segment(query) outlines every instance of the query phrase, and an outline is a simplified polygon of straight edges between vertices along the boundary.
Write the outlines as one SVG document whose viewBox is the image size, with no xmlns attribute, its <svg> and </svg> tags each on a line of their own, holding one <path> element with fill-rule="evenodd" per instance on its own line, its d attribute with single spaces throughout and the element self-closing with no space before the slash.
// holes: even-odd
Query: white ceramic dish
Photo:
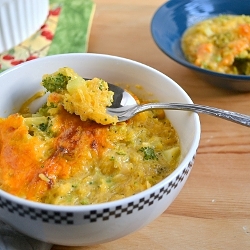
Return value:
<svg viewBox="0 0 250 250">
<path fill-rule="evenodd" d="M 162 214 L 175 199 L 183 187 L 191 171 L 198 146 L 200 137 L 200 124 L 198 114 L 182 111 L 167 111 L 167 115 L 179 134 L 182 150 L 182 160 L 177 169 L 168 177 L 156 185 L 147 190 L 130 197 L 116 201 L 94 205 L 78 206 L 60 206 L 37 203 L 18 198 L 0 190 L 0 219 L 11 225 L 25 234 L 43 241 L 64 245 L 85 245 L 98 244 L 117 239 L 133 232 L 146 225 Z M 62 67 L 67 66 L 72 68 L 81 75 L 87 78 L 100 77 L 111 83 L 123 83 L 132 86 L 139 83 L 145 91 L 150 92 L 161 102 L 179 102 L 192 103 L 191 99 L 181 87 L 167 76 L 152 68 L 137 62 L 114 56 L 84 53 L 86 54 L 65 54 L 41 58 L 22 64 L 0 74 L 0 117 L 5 117 L 17 110 L 23 102 L 41 88 L 40 83 L 43 74 L 53 72 Z"/>
<path fill-rule="evenodd" d="M 49 10 L 49 0 L 0 0 L 0 53 L 1 53 L 10 49 L 22 42 L 38 30 L 44 23 L 47 17 Z"/>
</svg>

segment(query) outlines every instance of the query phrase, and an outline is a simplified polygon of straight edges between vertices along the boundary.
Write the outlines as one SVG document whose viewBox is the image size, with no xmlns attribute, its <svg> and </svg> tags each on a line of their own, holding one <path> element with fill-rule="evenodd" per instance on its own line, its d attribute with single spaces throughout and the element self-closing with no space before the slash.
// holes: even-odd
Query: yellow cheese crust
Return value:
<svg viewBox="0 0 250 250">
<path fill-rule="evenodd" d="M 250 16 L 240 15 L 222 15 L 202 21 L 187 29 L 182 38 L 182 48 L 187 60 L 199 67 L 217 72 L 231 74 L 239 74 L 250 75 L 250 65 L 249 61 L 250 57 Z"/>
</svg>

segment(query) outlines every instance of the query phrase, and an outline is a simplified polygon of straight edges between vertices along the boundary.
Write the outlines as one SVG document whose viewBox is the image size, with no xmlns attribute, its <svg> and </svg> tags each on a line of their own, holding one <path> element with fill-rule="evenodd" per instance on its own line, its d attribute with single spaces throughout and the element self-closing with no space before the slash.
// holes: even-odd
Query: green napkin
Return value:
<svg viewBox="0 0 250 250">
<path fill-rule="evenodd" d="M 54 38 L 49 50 L 48 55 L 67 53 L 80 52 L 86 52 L 88 47 L 89 34 L 93 15 L 95 7 L 94 3 L 90 0 L 51 0 L 50 2 L 53 4 L 57 4 L 60 2 L 62 9 L 59 19 L 58 27 L 57 27 Z"/>
<path fill-rule="evenodd" d="M 47 19 L 42 27 L 31 36 L 21 43 L 13 48 L 0 54 L 0 72 L 24 62 L 49 55 L 58 54 L 71 53 L 75 52 L 76 53 L 87 52 L 90 29 L 92 24 L 92 20 L 95 9 L 95 5 L 92 0 L 50 0 L 50 10 Z"/>
</svg>

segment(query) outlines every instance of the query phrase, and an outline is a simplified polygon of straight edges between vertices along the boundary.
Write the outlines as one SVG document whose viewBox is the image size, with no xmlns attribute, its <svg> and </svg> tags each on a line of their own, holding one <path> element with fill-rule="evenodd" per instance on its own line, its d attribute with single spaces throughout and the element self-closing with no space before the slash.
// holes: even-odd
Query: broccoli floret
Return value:
<svg viewBox="0 0 250 250">
<path fill-rule="evenodd" d="M 33 136 L 37 136 L 41 138 L 51 138 L 55 136 L 55 132 L 53 130 L 53 117 L 35 116 L 31 117 L 24 118 L 25 123 L 29 128 L 29 134 Z"/>
<path fill-rule="evenodd" d="M 54 137 L 56 134 L 54 130 L 53 132 L 53 119 L 55 118 L 51 117 L 47 117 L 47 122 L 43 123 L 40 123 L 38 126 L 39 129 L 43 132 L 44 132 L 47 137 Z"/>
<path fill-rule="evenodd" d="M 156 160 L 158 159 L 155 153 L 153 148 L 147 147 L 143 147 L 138 151 L 143 152 L 144 156 L 143 159 L 146 160 Z"/>
<path fill-rule="evenodd" d="M 42 116 L 46 116 L 46 117 L 51 115 L 49 111 L 54 108 L 57 108 L 57 105 L 53 103 L 50 103 L 49 105 L 46 103 L 38 110 L 37 114 L 41 115 Z"/>
<path fill-rule="evenodd" d="M 67 76 L 61 73 L 59 73 L 57 74 L 49 75 L 45 77 L 42 81 L 42 85 L 46 88 L 47 91 L 53 93 L 51 92 L 63 93 L 65 90 L 68 83 L 68 81 L 72 78 L 69 76 Z"/>
<path fill-rule="evenodd" d="M 48 129 L 48 123 L 42 123 L 38 125 L 39 129 L 44 132 L 45 131 Z"/>
</svg>

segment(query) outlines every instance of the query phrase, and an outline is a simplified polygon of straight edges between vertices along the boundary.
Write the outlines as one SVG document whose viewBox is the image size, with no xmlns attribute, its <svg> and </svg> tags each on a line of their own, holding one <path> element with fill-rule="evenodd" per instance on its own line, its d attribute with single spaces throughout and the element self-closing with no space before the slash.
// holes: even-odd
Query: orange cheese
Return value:
<svg viewBox="0 0 250 250">
<path fill-rule="evenodd" d="M 23 117 L 17 114 L 12 115 L 7 118 L 0 121 L 0 188 L 10 193 L 24 198 L 36 201 L 40 201 L 46 191 L 52 188 L 55 182 L 59 179 L 66 179 L 82 170 L 85 161 L 92 161 L 97 157 L 102 155 L 103 151 L 107 149 L 109 145 L 106 137 L 108 127 L 100 125 L 91 121 L 83 122 L 77 116 L 68 113 L 62 109 L 58 116 L 58 120 L 60 124 L 59 132 L 56 137 L 52 139 L 49 157 L 45 158 L 43 154 L 44 141 L 29 134 L 28 127 L 25 125 Z"/>
</svg>

